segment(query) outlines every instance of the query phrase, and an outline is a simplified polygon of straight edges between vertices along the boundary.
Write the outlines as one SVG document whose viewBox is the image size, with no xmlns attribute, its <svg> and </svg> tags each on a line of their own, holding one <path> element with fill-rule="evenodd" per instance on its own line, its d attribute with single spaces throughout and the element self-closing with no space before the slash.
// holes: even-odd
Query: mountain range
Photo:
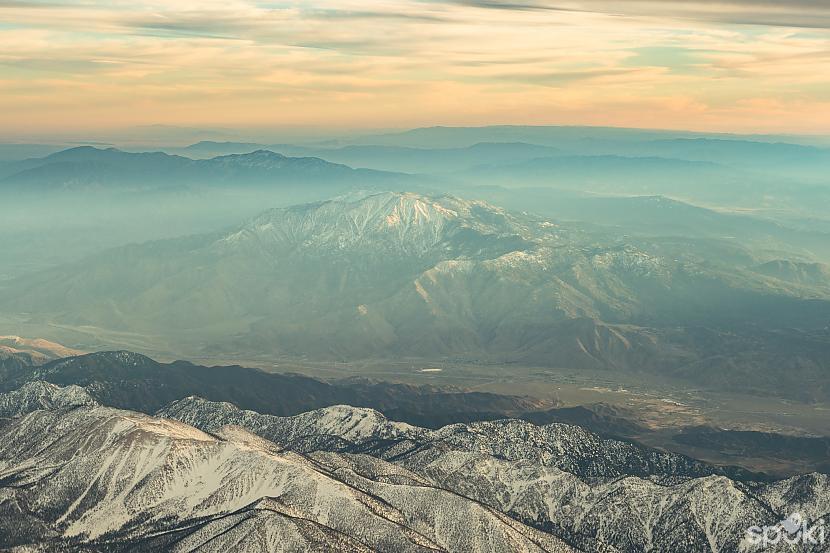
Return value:
<svg viewBox="0 0 830 553">
<path fill-rule="evenodd" d="M 429 196 L 413 193 L 379 193 L 269 210 L 231 230 L 118 248 L 77 262 L 8 282 L 0 292 L 2 310 L 77 328 L 95 327 L 104 331 L 139 333 L 163 347 L 176 347 L 176 355 L 229 355 L 242 351 L 279 356 L 342 360 L 376 358 L 463 359 L 469 361 L 661 374 L 704 385 L 811 400 L 830 398 L 825 374 L 830 353 L 830 289 L 821 269 L 803 269 L 810 279 L 771 269 L 770 261 L 734 244 L 707 240 L 626 236 L 448 196 Z"/>
<path fill-rule="evenodd" d="M 244 189 L 254 187 L 292 187 L 315 186 L 329 194 L 335 194 L 356 185 L 365 186 L 382 183 L 415 183 L 413 179 L 405 175 L 365 169 L 357 169 L 311 157 L 289 157 L 267 150 L 258 150 L 197 160 L 161 152 L 127 152 L 112 148 L 103 149 L 90 146 L 81 146 L 54 153 L 42 158 L 29 159 L 0 166 L 0 189 L 5 193 L 28 194 L 50 192 L 108 192 L 112 193 L 196 190 L 219 186 L 232 186 Z"/>
<path fill-rule="evenodd" d="M 275 552 L 280 551 L 705 553 L 830 552 L 830 214 L 830 143 L 825 137 L 742 135 L 615 128 L 530 126 L 440 127 L 324 139 L 298 132 L 205 130 L 149 126 L 111 141 L 0 145 L 0 552 L 35 553 Z M 528 1 L 518 9 L 529 17 L 541 6 Z M 464 2 L 501 9 L 499 2 Z"/>
<path fill-rule="evenodd" d="M 365 379 L 346 379 L 327 382 L 297 374 L 268 373 L 261 370 L 236 366 L 200 366 L 187 362 L 159 363 L 145 356 L 131 352 L 100 352 L 59 359 L 41 364 L 27 364 L 21 359 L 0 359 L 0 391 L 11 392 L 33 383 L 44 382 L 54 386 L 77 386 L 96 402 L 109 406 L 143 412 L 151 414 L 168 403 L 193 395 L 224 402 L 231 402 L 244 408 L 275 415 L 291 415 L 317 408 L 343 403 L 374 408 L 404 421 L 434 427 L 453 422 L 519 416 L 552 406 L 549 402 L 523 397 L 373 381 Z M 543 413 L 537 413 L 542 417 L 551 417 Z"/>
<path fill-rule="evenodd" d="M 2 547 L 8 549 L 33 545 L 55 551 L 192 551 L 428 551 L 572 551 L 561 539 L 530 527 L 480 503 L 414 478 L 392 465 L 379 464 L 374 471 L 353 467 L 346 456 L 329 460 L 296 454 L 236 426 L 211 435 L 177 422 L 114 409 L 94 406 L 52 411 L 40 410 L 6 424 L 0 429 L 3 497 Z"/>
<path fill-rule="evenodd" d="M 260 149 L 269 149 L 293 156 L 311 156 L 350 166 L 395 172 L 414 173 L 454 173 L 487 164 L 505 164 L 560 155 L 561 149 L 520 142 L 482 142 L 458 148 L 426 148 L 368 145 L 354 145 L 337 148 L 317 147 L 285 144 L 265 145 L 249 143 L 200 142 L 179 150 L 172 150 L 185 156 L 197 158 L 248 152 Z"/>
<path fill-rule="evenodd" d="M 813 204 L 827 198 L 828 191 L 824 177 L 830 168 L 830 149 L 754 137 L 671 135 L 667 133 L 604 133 L 600 130 L 518 127 L 471 129 L 449 128 L 421 129 L 398 135 L 379 135 L 371 138 L 377 142 L 366 141 L 338 146 L 212 142 L 208 141 L 166 151 L 196 158 L 245 153 L 260 149 L 274 150 L 287 155 L 319 158 L 353 167 L 427 175 L 440 178 L 440 187 L 463 194 L 464 186 L 503 185 L 513 188 L 534 186 L 611 195 L 664 195 L 700 204 L 743 209 L 765 210 L 770 217 L 787 211 L 809 213 L 823 217 Z"/>
<path fill-rule="evenodd" d="M 828 476 L 814 473 L 774 482 L 755 480 L 751 473 L 731 474 L 688 458 L 602 438 L 578 427 L 561 424 L 538 426 L 524 421 L 504 420 L 456 424 L 432 430 L 389 420 L 375 410 L 339 405 L 287 417 L 274 417 L 190 396 L 166 406 L 155 416 L 103 406 L 80 390 L 33 382 L 16 391 L 0 395 L 0 407 L 7 418 L 0 423 L 0 498 L 4 516 L 0 520 L 0 547 L 13 550 L 78 551 L 340 551 L 676 551 L 681 552 L 758 551 L 748 539 L 747 528 L 781 525 L 795 512 L 814 525 L 823 525 L 830 515 Z M 822 551 L 822 546 L 806 546 L 805 551 Z"/>
</svg>

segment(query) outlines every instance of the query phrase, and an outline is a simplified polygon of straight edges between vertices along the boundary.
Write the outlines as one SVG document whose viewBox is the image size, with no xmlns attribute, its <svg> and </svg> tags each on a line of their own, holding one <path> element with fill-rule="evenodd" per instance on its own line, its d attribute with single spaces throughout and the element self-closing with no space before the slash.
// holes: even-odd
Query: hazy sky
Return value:
<svg viewBox="0 0 830 553">
<path fill-rule="evenodd" d="M 89 130 L 152 124 L 235 127 L 308 125 L 347 128 L 394 128 L 432 125 L 535 124 L 587 124 L 708 130 L 830 133 L 830 0 L 370 0 L 270 1 L 224 0 L 48 1 L 0 0 L 0 125 L 7 134 Z"/>
</svg>

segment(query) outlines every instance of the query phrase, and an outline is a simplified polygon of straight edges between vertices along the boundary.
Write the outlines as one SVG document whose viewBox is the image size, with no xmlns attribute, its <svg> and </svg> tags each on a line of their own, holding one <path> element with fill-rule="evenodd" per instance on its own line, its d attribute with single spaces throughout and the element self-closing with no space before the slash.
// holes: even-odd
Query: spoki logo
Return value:
<svg viewBox="0 0 830 553">
<path fill-rule="evenodd" d="M 753 545 L 759 545 L 763 548 L 783 543 L 790 545 L 823 545 L 826 539 L 824 521 L 811 525 L 801 514 L 796 512 L 785 519 L 774 525 L 761 527 L 753 526 L 746 530 L 746 540 Z"/>
</svg>

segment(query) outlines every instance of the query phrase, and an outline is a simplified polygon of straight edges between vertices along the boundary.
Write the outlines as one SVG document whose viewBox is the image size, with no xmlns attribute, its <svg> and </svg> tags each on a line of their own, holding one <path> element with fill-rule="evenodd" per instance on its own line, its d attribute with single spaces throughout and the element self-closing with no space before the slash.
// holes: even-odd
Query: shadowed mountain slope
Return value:
<svg viewBox="0 0 830 553">
<path fill-rule="evenodd" d="M 218 401 L 232 402 L 245 408 L 276 415 L 291 415 L 316 408 L 344 403 L 374 408 L 399 419 L 427 426 L 440 426 L 449 422 L 515 416 L 544 407 L 548 403 L 526 398 L 487 393 L 454 391 L 430 387 L 357 380 L 337 381 L 330 383 L 295 374 L 278 374 L 237 366 L 223 366 L 205 367 L 182 361 L 164 364 L 138 354 L 123 351 L 96 353 L 54 361 L 41 366 L 24 366 L 7 370 L 0 387 L 1 391 L 11 391 L 28 384 L 44 381 L 53 385 L 80 387 L 93 399 L 105 405 L 151 413 L 173 401 L 196 395 Z M 49 392 L 42 386 L 31 391 Z"/>
</svg>

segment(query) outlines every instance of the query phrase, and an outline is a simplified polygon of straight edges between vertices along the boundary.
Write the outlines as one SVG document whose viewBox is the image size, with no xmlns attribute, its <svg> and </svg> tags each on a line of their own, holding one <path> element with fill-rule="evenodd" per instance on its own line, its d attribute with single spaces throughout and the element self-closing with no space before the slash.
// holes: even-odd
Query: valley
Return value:
<svg viewBox="0 0 830 553">
<path fill-rule="evenodd" d="M 167 366 L 131 353 L 147 369 L 135 370 L 130 361 L 123 369 L 107 374 L 122 362 L 106 353 L 90 356 L 101 360 L 87 366 L 83 356 L 65 367 L 77 367 L 68 372 L 59 364 L 45 372 L 36 366 L 6 373 L 6 390 L 37 377 L 62 385 L 94 386 L 102 403 L 152 412 L 164 403 L 195 394 L 230 401 L 244 407 L 290 415 L 303 407 L 326 406 L 338 401 L 370 406 L 409 422 L 432 426 L 476 418 L 519 417 L 539 423 L 564 422 L 584 426 L 604 435 L 614 436 L 664 450 L 679 453 L 720 466 L 734 465 L 756 472 L 784 476 L 828 470 L 822 444 L 810 442 L 828 434 L 828 405 L 799 403 L 779 399 L 684 388 L 679 383 L 651 378 L 647 382 L 605 372 L 471 365 L 448 361 L 368 361 L 360 363 L 315 363 L 284 360 L 278 364 L 224 359 L 198 359 L 198 365 L 177 361 Z M 266 398 L 262 392 L 272 386 L 265 377 L 238 366 L 253 367 L 273 376 L 273 384 L 288 388 Z M 295 384 L 304 382 L 301 394 L 316 389 L 306 402 L 299 398 L 288 399 Z M 756 455 L 747 450 L 747 439 L 767 443 Z M 687 438 L 703 431 L 716 433 L 700 443 Z M 744 445 L 737 451 L 729 445 L 740 431 Z M 167 390 L 163 395 L 151 391 L 159 386 Z M 173 374 L 186 370 L 185 381 Z M 781 443 L 780 447 L 770 448 L 769 441 Z M 786 440 L 801 440 L 796 446 Z"/>
<path fill-rule="evenodd" d="M 544 368 L 529 368 L 468 365 L 450 361 L 414 361 L 408 362 L 381 361 L 355 364 L 320 364 L 289 362 L 259 365 L 253 361 L 240 361 L 245 365 L 258 366 L 264 370 L 297 372 L 325 379 L 368 377 L 411 384 L 428 384 L 468 390 L 533 397 L 550 402 L 560 408 L 584 406 L 607 405 L 619 410 L 618 416 L 649 431 L 634 430 L 623 434 L 644 444 L 688 455 L 717 464 L 736 464 L 752 470 L 777 474 L 794 474 L 812 471 L 825 465 L 825 457 L 819 453 L 811 462 L 794 460 L 783 450 L 778 459 L 762 455 L 755 457 L 745 451 L 738 455 L 725 455 L 716 448 L 691 447 L 673 440 L 685 427 L 705 426 L 738 430 L 747 430 L 792 436 L 830 436 L 830 404 L 797 402 L 776 398 L 701 389 L 695 390 L 670 379 L 628 377 L 619 374 Z M 442 371 L 425 373 L 419 368 L 426 365 L 440 367 Z"/>
</svg>

